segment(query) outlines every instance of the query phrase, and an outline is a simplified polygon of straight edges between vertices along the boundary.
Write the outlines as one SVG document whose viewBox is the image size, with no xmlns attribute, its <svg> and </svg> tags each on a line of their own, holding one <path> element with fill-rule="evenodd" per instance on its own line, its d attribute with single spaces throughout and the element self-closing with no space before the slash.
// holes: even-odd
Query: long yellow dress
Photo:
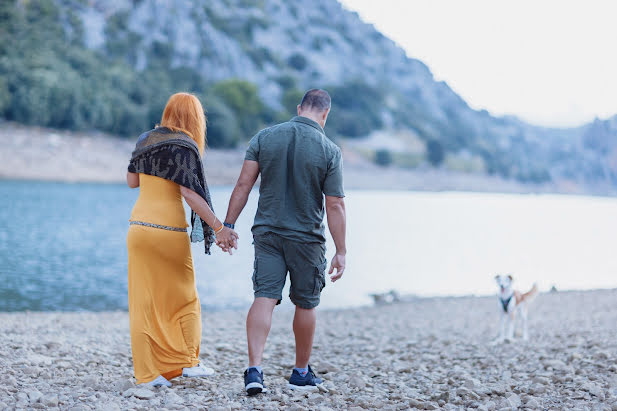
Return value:
<svg viewBox="0 0 617 411">
<path fill-rule="evenodd" d="M 186 229 L 187 225 L 179 184 L 157 177 L 140 174 L 140 193 L 131 215 L 131 223 L 127 237 L 128 259 L 128 283 L 131 344 L 135 377 L 138 383 L 150 382 L 161 374 L 168 379 L 181 375 L 183 368 L 197 366 L 201 337 L 201 318 L 200 303 L 197 293 L 189 238 L 186 231 L 173 231 L 166 229 L 134 224 L 136 222 L 147 223 Z"/>
</svg>

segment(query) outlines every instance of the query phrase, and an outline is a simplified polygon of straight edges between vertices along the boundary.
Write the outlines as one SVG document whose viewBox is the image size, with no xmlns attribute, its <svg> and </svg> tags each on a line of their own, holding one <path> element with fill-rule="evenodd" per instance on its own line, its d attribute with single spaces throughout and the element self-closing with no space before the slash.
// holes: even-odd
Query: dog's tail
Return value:
<svg viewBox="0 0 617 411">
<path fill-rule="evenodd" d="M 522 301 L 530 302 L 533 301 L 539 292 L 538 288 L 536 283 L 534 283 L 531 289 L 527 292 L 522 295 Z"/>
</svg>

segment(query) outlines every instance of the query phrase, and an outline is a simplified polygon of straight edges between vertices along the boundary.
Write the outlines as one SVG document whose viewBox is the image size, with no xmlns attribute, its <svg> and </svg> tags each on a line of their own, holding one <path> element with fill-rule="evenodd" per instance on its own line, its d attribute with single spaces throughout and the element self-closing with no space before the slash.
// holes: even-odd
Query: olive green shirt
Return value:
<svg viewBox="0 0 617 411">
<path fill-rule="evenodd" d="M 340 148 L 327 138 L 322 127 L 316 122 L 303 116 L 296 116 L 289 121 L 262 130 L 251 139 L 244 159 L 258 162 L 261 175 L 260 196 L 252 232 L 257 235 L 272 232 L 292 240 L 314 242 L 325 242 L 324 211 L 324 196 L 344 197 L 342 167 L 342 157 Z"/>
</svg>

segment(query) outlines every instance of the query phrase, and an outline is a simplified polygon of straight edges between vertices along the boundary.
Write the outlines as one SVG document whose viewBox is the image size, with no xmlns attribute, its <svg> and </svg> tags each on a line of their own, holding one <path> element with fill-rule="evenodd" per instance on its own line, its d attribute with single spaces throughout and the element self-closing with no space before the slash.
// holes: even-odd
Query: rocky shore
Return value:
<svg viewBox="0 0 617 411">
<path fill-rule="evenodd" d="M 530 309 L 530 340 L 491 345 L 497 331 L 498 308 L 496 297 L 472 297 L 416 299 L 403 303 L 344 310 L 320 311 L 313 358 L 314 369 L 325 379 L 325 390 L 308 394 L 294 394 L 285 387 L 294 359 L 291 325 L 292 312 L 283 308 L 276 311 L 263 365 L 269 393 L 250 398 L 245 395 L 241 374 L 246 365 L 245 312 L 204 313 L 201 361 L 216 369 L 216 375 L 206 379 L 174 379 L 172 388 L 150 389 L 134 385 L 132 373 L 127 313 L 0 313 L 0 409 L 133 410 L 159 409 L 224 410 L 264 409 L 318 410 L 341 409 L 353 410 L 372 409 L 396 410 L 409 409 L 561 409 L 617 410 L 617 290 L 540 294 Z"/>
</svg>

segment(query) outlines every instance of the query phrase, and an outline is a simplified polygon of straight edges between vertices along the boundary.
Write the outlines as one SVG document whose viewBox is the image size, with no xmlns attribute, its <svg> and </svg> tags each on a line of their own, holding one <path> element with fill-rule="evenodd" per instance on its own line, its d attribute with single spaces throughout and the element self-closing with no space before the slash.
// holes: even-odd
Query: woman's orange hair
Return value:
<svg viewBox="0 0 617 411">
<path fill-rule="evenodd" d="M 197 97 L 189 93 L 180 92 L 172 95 L 169 99 L 163 113 L 160 126 L 169 128 L 175 131 L 180 131 L 191 137 L 197 144 L 202 155 L 206 144 L 206 117 L 201 103 Z"/>
</svg>

